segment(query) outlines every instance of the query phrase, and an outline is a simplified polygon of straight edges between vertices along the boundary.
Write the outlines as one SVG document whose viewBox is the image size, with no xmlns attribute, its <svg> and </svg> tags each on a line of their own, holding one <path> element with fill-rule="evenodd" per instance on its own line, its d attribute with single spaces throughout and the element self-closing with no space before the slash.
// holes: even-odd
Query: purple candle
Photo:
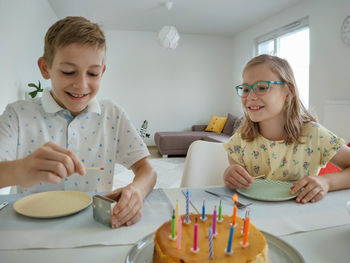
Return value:
<svg viewBox="0 0 350 263">
<path fill-rule="evenodd" d="M 217 218 L 217 213 L 216 206 L 214 207 L 213 218 L 213 235 L 216 236 L 217 232 L 216 233 Z"/>
</svg>

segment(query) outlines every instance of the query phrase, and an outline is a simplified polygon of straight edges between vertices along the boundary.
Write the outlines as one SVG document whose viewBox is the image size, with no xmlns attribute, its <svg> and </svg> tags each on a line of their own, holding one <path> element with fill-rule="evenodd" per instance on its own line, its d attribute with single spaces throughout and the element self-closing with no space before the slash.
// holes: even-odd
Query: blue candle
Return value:
<svg viewBox="0 0 350 263">
<path fill-rule="evenodd" d="M 186 194 L 186 222 L 188 225 L 189 221 L 189 192 L 187 189 Z"/>
<path fill-rule="evenodd" d="M 205 220 L 206 216 L 205 215 L 205 198 L 203 198 L 202 213 L 202 220 Z"/>
<path fill-rule="evenodd" d="M 231 253 L 232 241 L 233 239 L 234 227 L 235 226 L 231 225 L 229 237 L 227 249 L 226 248 L 227 253 Z"/>
</svg>

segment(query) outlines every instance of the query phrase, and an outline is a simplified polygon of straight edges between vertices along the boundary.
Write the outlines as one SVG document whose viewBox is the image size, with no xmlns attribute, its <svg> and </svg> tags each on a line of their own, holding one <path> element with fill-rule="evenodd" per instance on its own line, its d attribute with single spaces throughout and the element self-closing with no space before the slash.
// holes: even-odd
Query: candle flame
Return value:
<svg viewBox="0 0 350 263">
<path fill-rule="evenodd" d="M 235 193 L 232 199 L 233 199 L 233 201 L 235 204 L 238 200 L 238 195 Z"/>
</svg>

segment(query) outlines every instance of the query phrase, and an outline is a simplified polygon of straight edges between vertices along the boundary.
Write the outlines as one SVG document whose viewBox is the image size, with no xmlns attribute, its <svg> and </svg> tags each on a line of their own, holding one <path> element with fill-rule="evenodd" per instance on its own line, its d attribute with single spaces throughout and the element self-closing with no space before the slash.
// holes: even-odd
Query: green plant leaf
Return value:
<svg viewBox="0 0 350 263">
<path fill-rule="evenodd" d="M 29 95 L 33 98 L 35 98 L 36 94 L 37 96 L 37 91 L 31 91 L 33 92 L 29 92 Z"/>
<path fill-rule="evenodd" d="M 37 88 L 36 84 L 33 83 L 29 83 L 28 86 L 31 87 Z"/>
</svg>

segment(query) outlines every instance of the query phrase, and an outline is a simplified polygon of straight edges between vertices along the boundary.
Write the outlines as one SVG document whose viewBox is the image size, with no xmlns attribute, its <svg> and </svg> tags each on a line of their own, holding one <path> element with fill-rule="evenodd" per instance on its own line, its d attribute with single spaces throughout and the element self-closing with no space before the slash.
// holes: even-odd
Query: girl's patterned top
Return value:
<svg viewBox="0 0 350 263">
<path fill-rule="evenodd" d="M 31 100 L 22 100 L 8 105 L 5 111 L 0 117 L 0 161 L 13 160 L 24 158 L 47 142 L 51 141 L 74 152 L 81 160 L 86 167 L 103 167 L 105 171 L 95 170 L 87 170 L 87 174 L 83 176 L 76 174 L 62 180 L 60 184 L 56 185 L 44 183 L 29 189 L 17 187 L 19 193 L 28 193 L 55 190 L 70 190 L 104 192 L 111 191 L 113 186 L 114 166 L 117 163 L 129 168 L 137 161 L 149 155 L 148 149 L 127 116 L 123 109 L 108 100 L 98 102 L 96 98 L 92 100 L 84 111 L 74 118 L 69 111 L 59 106 L 52 97 L 49 90 L 45 90 L 42 97 Z"/>
<path fill-rule="evenodd" d="M 242 139 L 240 133 L 234 134 L 227 143 L 223 144 L 225 149 L 233 160 L 244 167 L 251 176 L 268 175 L 264 179 L 290 181 L 297 180 L 310 175 L 318 175 L 320 169 L 326 166 L 327 162 L 331 160 L 341 146 L 345 143 L 343 139 L 339 138 L 318 123 L 310 122 L 303 125 L 302 132 L 302 140 L 303 144 L 285 144 L 284 141 L 272 141 L 267 139 L 260 135 L 252 142 L 248 142 Z"/>
</svg>

